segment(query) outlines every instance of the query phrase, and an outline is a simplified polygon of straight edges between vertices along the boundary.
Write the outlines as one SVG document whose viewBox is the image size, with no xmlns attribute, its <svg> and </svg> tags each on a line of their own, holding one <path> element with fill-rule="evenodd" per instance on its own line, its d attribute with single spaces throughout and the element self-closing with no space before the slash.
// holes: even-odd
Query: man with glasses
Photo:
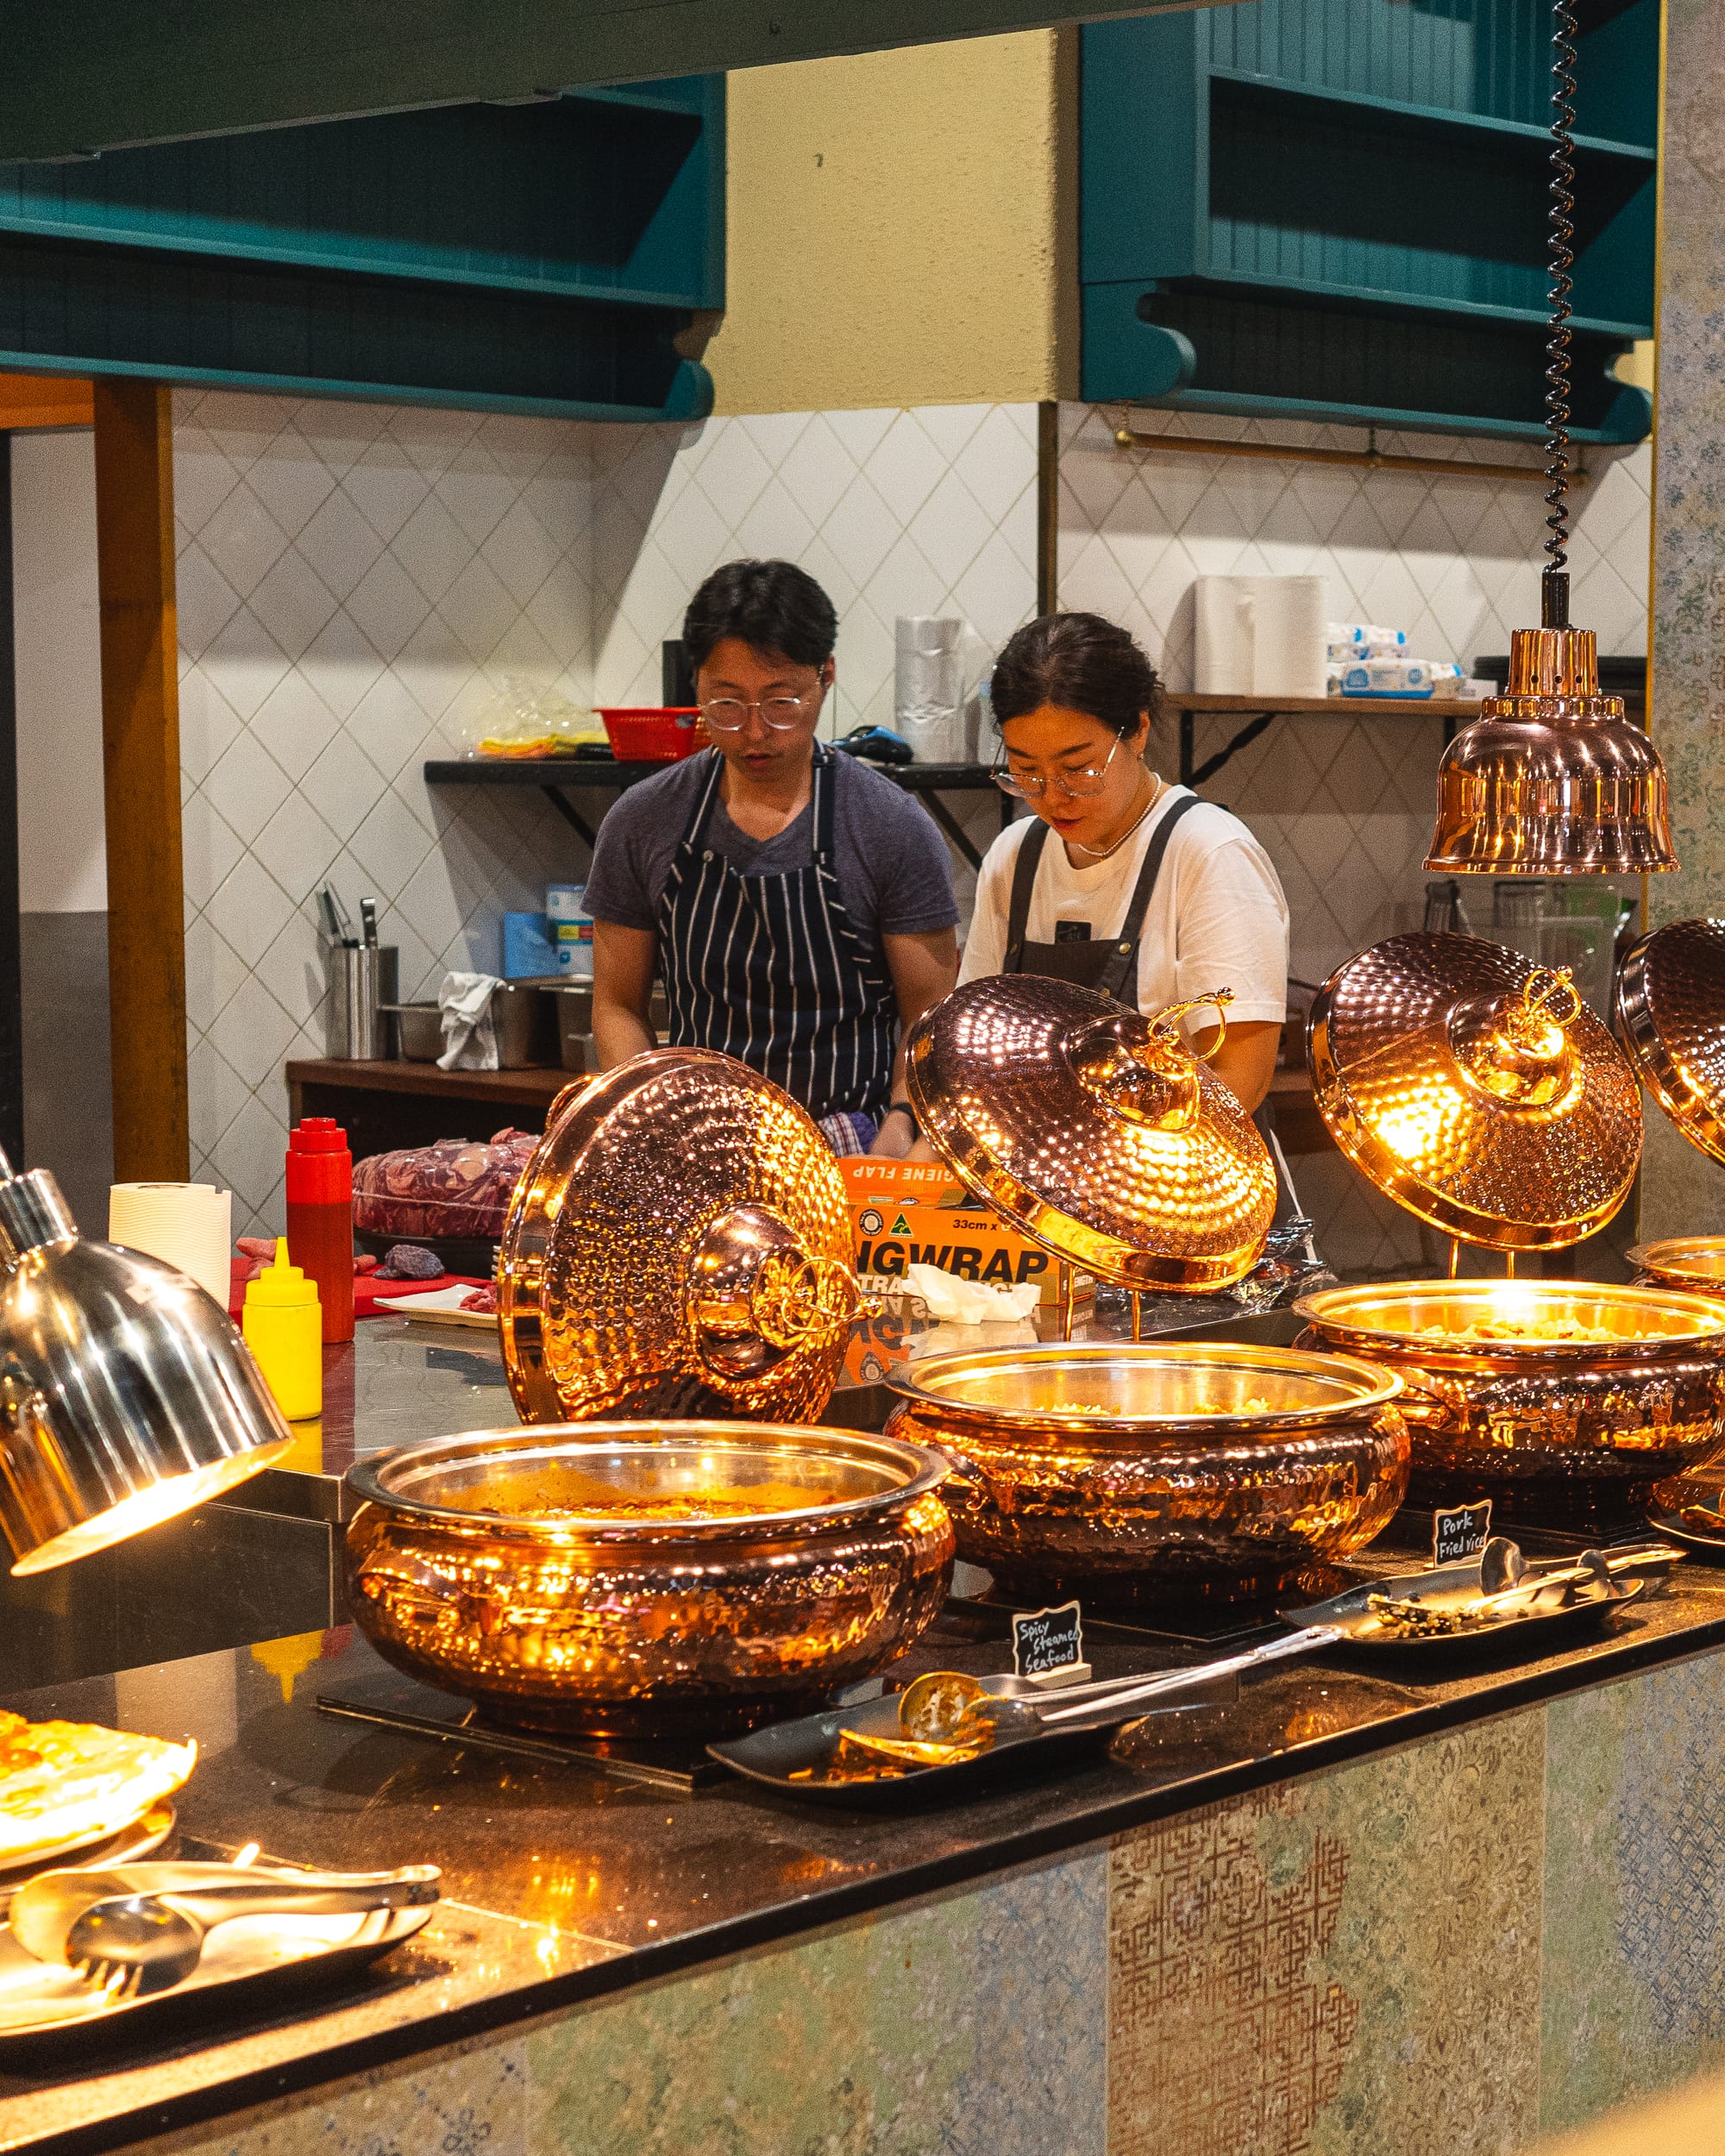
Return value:
<svg viewBox="0 0 1725 2156">
<path fill-rule="evenodd" d="M 656 973 L 665 981 L 671 1044 L 707 1047 L 736 1056 L 781 1085 L 807 1108 L 837 1151 L 904 1155 L 918 1135 L 904 1081 L 901 1039 L 915 1019 L 951 989 L 957 975 L 956 907 L 945 842 L 922 806 L 878 772 L 817 742 L 817 727 L 835 674 L 836 610 L 816 580 L 789 562 L 738 561 L 715 571 L 692 599 L 682 633 L 712 748 L 624 793 L 601 825 L 586 894 L 595 923 L 593 1025 L 599 1057 L 607 1068 L 655 1044 L 649 1009 Z"/>
</svg>

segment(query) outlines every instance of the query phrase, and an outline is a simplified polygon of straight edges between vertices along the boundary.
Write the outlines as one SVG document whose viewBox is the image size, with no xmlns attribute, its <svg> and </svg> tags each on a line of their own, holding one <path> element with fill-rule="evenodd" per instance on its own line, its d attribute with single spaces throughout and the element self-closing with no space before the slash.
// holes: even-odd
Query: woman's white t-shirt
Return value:
<svg viewBox="0 0 1725 2156">
<path fill-rule="evenodd" d="M 1289 947 L 1289 909 L 1276 870 L 1266 853 L 1242 821 L 1216 805 L 1202 802 L 1184 813 L 1172 831 L 1144 922 L 1139 950 L 1138 1000 L 1145 1012 L 1225 987 L 1234 991 L 1227 1017 L 1235 1022 L 1282 1022 L 1285 1017 Z M 1190 789 L 1170 785 L 1132 843 L 1101 863 L 1074 868 L 1058 837 L 1050 830 L 1038 867 L 1025 931 L 1031 941 L 1111 940 L 1118 935 L 1148 846 L 1165 815 Z M 979 872 L 975 915 L 961 965 L 960 982 L 998 974 L 1004 962 L 1011 892 L 1019 849 L 1035 819 L 1026 818 L 1014 822 L 991 844 Z M 1212 1012 L 1193 1012 L 1194 1030 L 1201 1035 L 1214 1024 Z"/>
</svg>

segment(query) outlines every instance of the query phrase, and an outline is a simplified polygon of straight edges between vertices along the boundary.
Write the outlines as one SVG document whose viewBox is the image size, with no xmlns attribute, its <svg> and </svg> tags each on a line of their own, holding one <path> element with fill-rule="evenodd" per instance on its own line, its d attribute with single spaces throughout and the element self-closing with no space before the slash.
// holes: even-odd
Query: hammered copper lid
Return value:
<svg viewBox="0 0 1725 2156">
<path fill-rule="evenodd" d="M 1625 957 L 1615 992 L 1622 1033 L 1638 1073 L 1671 1119 L 1691 1143 L 1715 1159 L 1725 1163 L 1725 921 L 1689 918 L 1668 924 L 1638 940 Z"/>
<path fill-rule="evenodd" d="M 1186 1048 L 1178 1025 L 1187 1003 L 1148 1018 L 1095 991 L 1047 976 L 1001 975 L 966 983 L 922 1018 L 908 1035 L 908 1090 L 925 1135 L 977 1196 L 1043 1247 L 1104 1280 L 1137 1288 L 1215 1289 L 1241 1278 L 1255 1261 L 1274 1213 L 1276 1182 L 1266 1146 L 1231 1091 Z M 1226 1003 L 1226 991 L 1202 1002 Z"/>
<path fill-rule="evenodd" d="M 1484 938 L 1429 931 L 1393 937 L 1346 962 L 1314 1000 L 1308 1051 L 1319 1108 L 1340 1148 L 1373 1181 L 1409 1211 L 1455 1238 L 1502 1248 L 1561 1248 L 1596 1230 L 1615 1214 L 1629 1191 L 1639 1158 L 1641 1125 L 1638 1088 L 1627 1058 L 1602 1020 L 1583 1004 L 1568 978 Z"/>
<path fill-rule="evenodd" d="M 807 1114 L 776 1086 L 737 1061 L 702 1049 L 657 1049 L 566 1088 L 553 1106 L 546 1134 L 511 1200 L 499 1262 L 499 1320 L 507 1375 L 518 1412 L 528 1423 L 605 1418 L 732 1416 L 776 1423 L 812 1422 L 831 1396 L 857 1302 L 844 1191 L 832 1154 Z"/>
</svg>

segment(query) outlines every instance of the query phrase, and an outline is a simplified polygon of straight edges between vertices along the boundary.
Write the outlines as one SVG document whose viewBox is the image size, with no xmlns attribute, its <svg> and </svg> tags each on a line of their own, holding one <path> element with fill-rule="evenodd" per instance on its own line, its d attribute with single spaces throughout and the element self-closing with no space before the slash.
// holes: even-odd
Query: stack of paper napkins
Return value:
<svg viewBox="0 0 1725 2156">
<path fill-rule="evenodd" d="M 1417 659 L 1409 654 L 1406 631 L 1376 624 L 1330 623 L 1326 625 L 1327 681 L 1329 693 L 1346 696 L 1422 699 L 1438 693 L 1458 694 L 1463 669 L 1452 662 Z"/>
</svg>

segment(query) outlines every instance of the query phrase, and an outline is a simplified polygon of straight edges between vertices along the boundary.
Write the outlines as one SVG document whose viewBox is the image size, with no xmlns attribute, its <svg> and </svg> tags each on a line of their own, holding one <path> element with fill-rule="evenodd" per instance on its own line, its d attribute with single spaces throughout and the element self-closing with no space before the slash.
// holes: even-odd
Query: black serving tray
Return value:
<svg viewBox="0 0 1725 2156">
<path fill-rule="evenodd" d="M 931 1808 L 968 1800 L 1010 1781 L 1054 1771 L 1075 1760 L 1094 1758 L 1106 1750 L 1117 1730 L 1126 1722 L 1212 1707 L 1237 1696 L 1238 1679 L 1232 1674 L 1196 1683 L 1171 1700 L 1129 1706 L 1087 1727 L 1003 1734 L 986 1753 L 948 1765 L 919 1769 L 902 1776 L 830 1783 L 792 1779 L 799 1771 L 824 1766 L 845 1729 L 881 1736 L 900 1736 L 898 1694 L 822 1712 L 708 1745 L 711 1757 L 753 1781 L 796 1800 L 842 1808 L 891 1811 Z M 1061 1693 L 1054 1689 L 1044 1696 L 1050 1707 L 1059 1705 Z"/>
</svg>

